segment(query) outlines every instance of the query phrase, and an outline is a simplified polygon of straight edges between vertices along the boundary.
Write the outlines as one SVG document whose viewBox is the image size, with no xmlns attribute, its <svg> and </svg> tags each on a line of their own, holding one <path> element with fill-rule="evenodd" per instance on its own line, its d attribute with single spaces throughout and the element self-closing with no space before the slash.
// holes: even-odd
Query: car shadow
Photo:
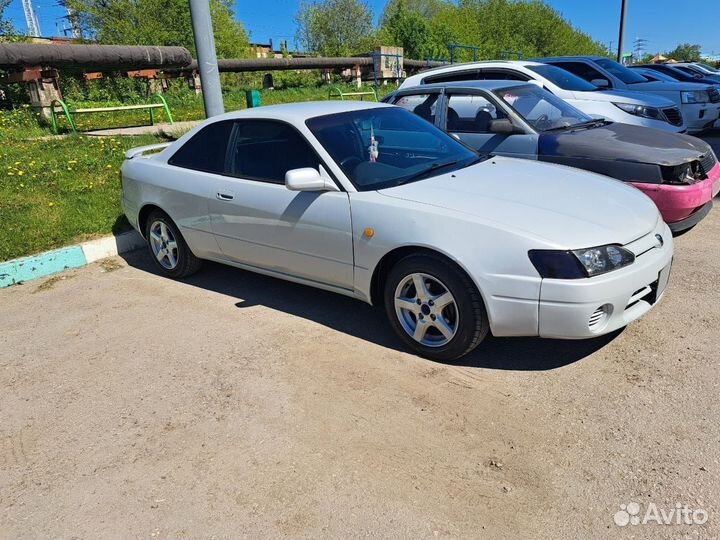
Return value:
<svg viewBox="0 0 720 540">
<path fill-rule="evenodd" d="M 197 274 L 181 281 L 186 284 L 222 294 L 232 299 L 238 309 L 246 309 L 256 306 L 262 306 L 306 319 L 343 333 L 362 339 L 393 350 L 407 352 L 388 324 L 383 310 L 345 296 L 211 262 L 205 262 L 203 269 Z M 503 370 L 528 371 L 540 371 L 556 369 L 576 362 L 603 348 L 622 332 L 618 331 L 595 339 L 576 341 L 530 338 L 498 338 L 490 336 L 472 353 L 452 363 L 457 366 Z M 154 274 L 160 274 L 145 250 L 138 250 L 120 255 L 129 266 Z"/>
</svg>

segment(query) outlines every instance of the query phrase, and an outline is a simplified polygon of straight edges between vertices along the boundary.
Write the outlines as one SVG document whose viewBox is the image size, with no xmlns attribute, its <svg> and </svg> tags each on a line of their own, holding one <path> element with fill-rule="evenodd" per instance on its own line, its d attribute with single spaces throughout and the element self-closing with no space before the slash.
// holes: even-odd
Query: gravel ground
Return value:
<svg viewBox="0 0 720 540">
<path fill-rule="evenodd" d="M 0 292 L 0 538 L 216 538 L 456 538 L 611 539 L 720 538 L 720 378 L 717 372 L 719 337 L 720 210 L 716 210 L 694 230 L 677 239 L 675 264 L 667 295 L 654 311 L 622 332 L 593 341 L 567 342 L 532 339 L 491 339 L 459 365 L 433 363 L 400 351 L 380 311 L 343 297 L 217 265 L 182 283 L 156 276 L 144 251 Z M 667 513 L 678 503 L 708 512 L 705 524 L 616 526 L 613 516 L 630 502 L 640 503 L 640 518 L 651 503 Z"/>
</svg>

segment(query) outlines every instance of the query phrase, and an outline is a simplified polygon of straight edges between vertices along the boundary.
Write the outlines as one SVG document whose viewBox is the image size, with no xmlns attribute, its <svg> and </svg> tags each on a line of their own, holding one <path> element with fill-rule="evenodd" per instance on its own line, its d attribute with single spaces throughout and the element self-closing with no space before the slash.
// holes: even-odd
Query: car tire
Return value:
<svg viewBox="0 0 720 540">
<path fill-rule="evenodd" d="M 189 276 L 195 273 L 200 269 L 203 262 L 192 253 L 179 230 L 170 217 L 163 212 L 155 210 L 146 219 L 145 237 L 150 254 L 155 264 L 164 275 L 175 279 Z"/>
<path fill-rule="evenodd" d="M 479 345 L 489 332 L 488 316 L 481 295 L 467 274 L 453 263 L 441 257 L 427 254 L 419 254 L 405 257 L 392 267 L 385 281 L 384 292 L 385 309 L 392 327 L 407 347 L 423 357 L 440 361 L 453 361 L 469 353 Z"/>
</svg>

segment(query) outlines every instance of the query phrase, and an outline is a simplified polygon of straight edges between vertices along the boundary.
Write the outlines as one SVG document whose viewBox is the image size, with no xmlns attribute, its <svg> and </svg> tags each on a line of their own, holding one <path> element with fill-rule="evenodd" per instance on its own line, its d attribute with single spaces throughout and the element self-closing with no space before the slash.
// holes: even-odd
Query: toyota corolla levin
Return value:
<svg viewBox="0 0 720 540">
<path fill-rule="evenodd" d="M 638 187 L 656 203 L 663 217 L 674 232 L 682 232 L 692 227 L 705 217 L 712 207 L 712 199 L 720 190 L 720 166 L 712 149 L 707 143 L 694 137 L 591 118 L 535 84 L 506 81 L 471 81 L 465 82 L 426 85 L 400 90 L 385 100 L 413 111 L 447 131 L 482 153 L 539 160 L 576 167 L 613 177 Z"/>
<path fill-rule="evenodd" d="M 429 358 L 451 361 L 473 350 L 490 331 L 497 336 L 536 336 L 574 339 L 598 336 L 624 326 L 646 313 L 661 297 L 668 280 L 673 252 L 673 238 L 653 203 L 638 190 L 599 175 L 565 167 L 500 157 L 485 159 L 429 123 L 403 109 L 383 104 L 327 102 L 264 107 L 213 117 L 172 144 L 129 150 L 122 168 L 123 208 L 129 220 L 144 236 L 158 269 L 169 277 L 180 278 L 193 273 L 207 259 L 344 294 L 384 307 L 392 327 L 409 348 Z"/>
</svg>

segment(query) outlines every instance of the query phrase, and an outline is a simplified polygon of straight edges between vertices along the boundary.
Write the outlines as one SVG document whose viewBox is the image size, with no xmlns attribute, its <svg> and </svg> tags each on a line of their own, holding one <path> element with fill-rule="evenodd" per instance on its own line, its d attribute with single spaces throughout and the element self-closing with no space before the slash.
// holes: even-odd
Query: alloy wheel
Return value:
<svg viewBox="0 0 720 540">
<path fill-rule="evenodd" d="M 422 273 L 413 273 L 408 275 L 399 282 L 394 295 L 394 303 L 396 315 L 402 327 L 407 334 L 423 346 L 432 347 L 441 347 L 449 343 L 456 334 L 459 324 L 459 313 L 454 297 L 447 287 L 438 279 L 428 274 Z"/>
</svg>

